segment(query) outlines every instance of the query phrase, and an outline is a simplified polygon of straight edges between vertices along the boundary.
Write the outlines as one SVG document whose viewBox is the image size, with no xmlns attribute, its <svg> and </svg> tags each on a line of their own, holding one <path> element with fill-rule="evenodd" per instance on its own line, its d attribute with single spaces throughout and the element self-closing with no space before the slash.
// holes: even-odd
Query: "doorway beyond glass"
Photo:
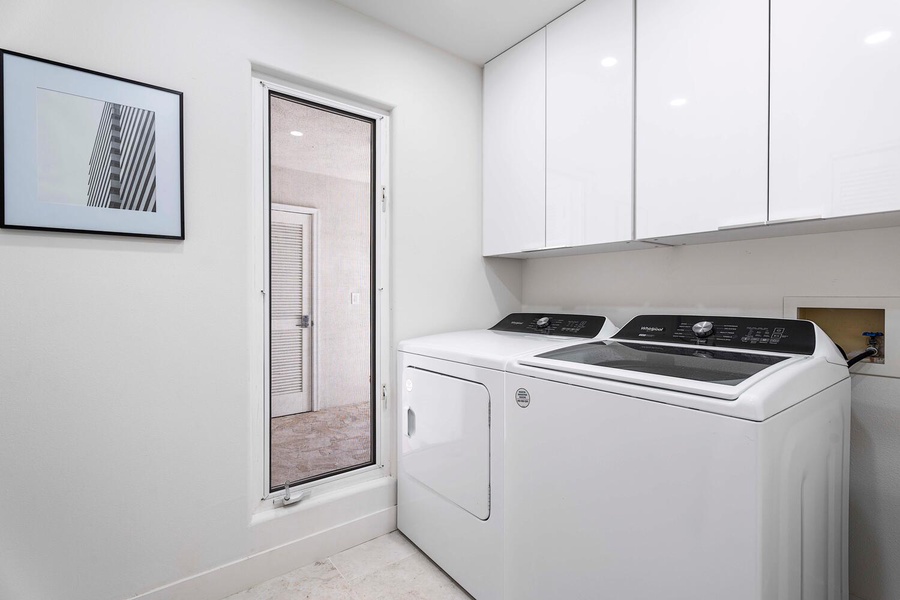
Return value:
<svg viewBox="0 0 900 600">
<path fill-rule="evenodd" d="M 282 489 L 286 483 L 296 485 L 371 465 L 375 463 L 375 374 L 374 277 L 375 123 L 373 119 L 309 101 L 269 91 L 269 266 L 269 311 L 270 493 Z"/>
</svg>

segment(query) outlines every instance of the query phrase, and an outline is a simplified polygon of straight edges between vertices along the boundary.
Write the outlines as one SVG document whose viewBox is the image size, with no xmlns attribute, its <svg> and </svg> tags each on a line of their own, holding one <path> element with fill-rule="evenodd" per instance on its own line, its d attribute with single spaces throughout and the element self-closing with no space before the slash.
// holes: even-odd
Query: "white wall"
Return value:
<svg viewBox="0 0 900 600">
<path fill-rule="evenodd" d="M 782 316 L 784 296 L 900 296 L 900 271 L 894 265 L 900 253 L 900 228 L 883 229 L 701 245 L 573 257 L 527 260 L 523 275 L 523 302 L 528 310 L 594 311 L 609 315 L 619 326 L 638 313 L 666 312 Z M 900 597 L 900 496 L 900 434 L 900 380 L 854 374 L 852 404 L 850 542 L 850 590 L 862 600 L 893 600 Z"/>
<path fill-rule="evenodd" d="M 485 262 L 480 256 L 481 70 L 327 1 L 305 0 L 115 2 L 111 0 L 0 0 L 0 47 L 180 90 L 185 94 L 186 242 L 177 242 L 52 233 L 0 231 L 0 593 L 2 599 L 99 600 L 126 598 L 339 525 L 389 511 L 394 498 L 391 488 L 376 488 L 363 504 L 346 501 L 293 510 L 250 522 L 259 492 L 260 466 L 252 461 L 251 434 L 260 415 L 257 383 L 261 376 L 256 347 L 261 312 L 251 257 L 251 64 L 260 65 L 392 106 L 392 349 L 398 339 L 453 328 L 487 325 L 519 305 L 521 265 L 510 261 Z M 323 557 L 354 540 L 329 533 L 317 537 Z M 296 566 L 273 559 L 247 561 L 261 570 Z M 211 592 L 198 584 L 182 597 L 205 598 Z M 233 591 L 218 577 L 221 592 Z"/>
<path fill-rule="evenodd" d="M 314 329 L 318 346 L 316 385 L 312 390 L 320 409 L 368 402 L 371 395 L 371 352 L 370 267 L 369 263 L 371 215 L 368 209 L 372 198 L 371 182 L 361 182 L 293 169 L 278 168 L 273 166 L 271 170 L 271 197 L 273 203 L 298 206 L 317 209 L 318 257 L 315 264 L 319 271 L 314 277 L 318 304 L 314 309 Z M 360 303 L 351 306 L 351 292 L 360 293 Z"/>
</svg>

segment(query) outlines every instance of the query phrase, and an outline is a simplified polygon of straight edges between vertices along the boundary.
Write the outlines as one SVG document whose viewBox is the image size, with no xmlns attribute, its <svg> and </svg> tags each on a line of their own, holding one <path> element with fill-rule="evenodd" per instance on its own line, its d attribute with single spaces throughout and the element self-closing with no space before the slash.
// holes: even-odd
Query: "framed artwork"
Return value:
<svg viewBox="0 0 900 600">
<path fill-rule="evenodd" d="M 44 230 L 184 239 L 183 180 L 183 95 L 179 92 L 0 49 L 0 129 L 2 144 L 0 167 L 0 228 Z"/>
</svg>

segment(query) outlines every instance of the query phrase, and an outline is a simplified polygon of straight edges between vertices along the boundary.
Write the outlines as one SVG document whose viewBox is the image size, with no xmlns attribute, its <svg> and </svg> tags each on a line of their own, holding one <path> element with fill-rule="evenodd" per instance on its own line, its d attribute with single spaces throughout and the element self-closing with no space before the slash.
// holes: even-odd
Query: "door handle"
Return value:
<svg viewBox="0 0 900 600">
<path fill-rule="evenodd" d="M 755 222 L 749 222 L 732 224 L 722 225 L 717 227 L 718 231 L 722 231 L 745 228 L 758 227 L 768 224 L 766 221 L 753 221 Z"/>
<path fill-rule="evenodd" d="M 300 323 L 296 327 L 307 328 L 311 326 L 311 320 L 309 315 L 303 315 L 300 319 Z"/>
<path fill-rule="evenodd" d="M 416 426 L 416 418 L 415 413 L 412 408 L 407 408 L 407 436 L 411 437 L 415 434 Z"/>
<path fill-rule="evenodd" d="M 824 216 L 816 214 L 818 215 L 811 215 L 771 220 L 765 222 L 769 225 L 775 224 L 790 223 L 805 221 L 822 220 Z"/>
<path fill-rule="evenodd" d="M 301 491 L 292 497 L 291 493 L 291 489 L 288 483 L 285 481 L 284 490 L 284 495 L 282 498 L 282 506 L 288 506 L 299 502 L 306 497 L 306 491 Z"/>
</svg>

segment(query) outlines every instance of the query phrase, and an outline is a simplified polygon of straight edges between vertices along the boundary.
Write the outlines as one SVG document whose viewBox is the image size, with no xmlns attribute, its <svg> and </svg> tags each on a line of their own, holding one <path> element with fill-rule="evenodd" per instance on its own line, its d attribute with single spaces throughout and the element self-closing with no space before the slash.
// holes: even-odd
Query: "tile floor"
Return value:
<svg viewBox="0 0 900 600">
<path fill-rule="evenodd" d="M 398 531 L 390 533 L 315 563 L 308 565 L 237 594 L 229 596 L 227 600 L 462 600 L 472 600 L 470 596 L 423 554 Z"/>
<path fill-rule="evenodd" d="M 295 481 L 336 470 L 369 462 L 371 458 L 371 436 L 370 403 L 364 402 L 355 404 L 326 408 L 318 411 L 273 418 L 271 438 L 271 480 L 274 485 L 280 485 L 286 481 Z"/>
</svg>

